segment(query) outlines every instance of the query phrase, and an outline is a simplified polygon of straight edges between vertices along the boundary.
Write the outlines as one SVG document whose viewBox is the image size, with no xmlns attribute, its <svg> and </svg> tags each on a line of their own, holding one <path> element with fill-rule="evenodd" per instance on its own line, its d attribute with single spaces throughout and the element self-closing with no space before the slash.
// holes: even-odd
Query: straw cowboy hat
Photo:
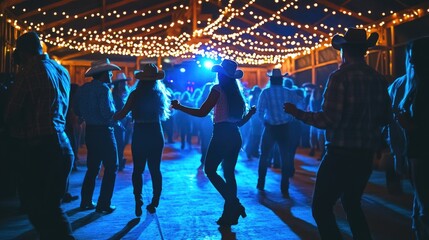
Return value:
<svg viewBox="0 0 429 240">
<path fill-rule="evenodd" d="M 372 32 L 368 38 L 367 39 L 366 30 L 363 29 L 351 28 L 343 35 L 338 34 L 334 35 L 331 41 L 332 47 L 337 50 L 340 50 L 342 46 L 347 45 L 358 45 L 363 46 L 367 48 L 375 46 L 376 42 L 377 42 L 379 37 L 378 33 Z"/>
<path fill-rule="evenodd" d="M 106 59 L 92 62 L 91 65 L 91 66 L 85 73 L 85 77 L 93 76 L 94 75 L 102 72 L 109 71 L 117 70 L 121 70 L 122 69 L 118 66 L 114 64 L 111 64 L 109 59 L 107 57 Z"/>
<path fill-rule="evenodd" d="M 285 77 L 289 75 L 288 73 L 282 74 L 280 69 L 276 68 L 274 69 L 269 73 L 267 73 L 267 76 L 272 77 Z"/>
<path fill-rule="evenodd" d="M 129 81 L 132 79 L 127 77 L 126 78 L 126 74 L 122 72 L 117 74 L 115 79 L 112 81 L 112 85 L 113 84 L 121 82 Z"/>
<path fill-rule="evenodd" d="M 137 79 L 142 80 L 159 80 L 164 79 L 165 75 L 165 73 L 163 70 L 159 70 L 157 66 L 155 64 L 151 63 L 143 65 L 143 66 L 142 70 L 138 70 L 134 71 L 134 74 Z"/>
<path fill-rule="evenodd" d="M 242 78 L 244 74 L 242 70 L 237 70 L 238 65 L 235 61 L 227 59 L 225 59 L 220 63 L 222 64 L 214 65 L 211 70 L 211 71 L 221 73 L 231 78 L 233 78 L 237 79 Z"/>
</svg>

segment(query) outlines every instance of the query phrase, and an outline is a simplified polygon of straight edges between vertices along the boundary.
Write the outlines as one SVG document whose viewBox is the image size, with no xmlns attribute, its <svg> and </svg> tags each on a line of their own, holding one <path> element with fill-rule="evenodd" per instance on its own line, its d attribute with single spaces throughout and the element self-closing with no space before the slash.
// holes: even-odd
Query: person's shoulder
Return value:
<svg viewBox="0 0 429 240">
<path fill-rule="evenodd" d="M 220 92 L 221 88 L 219 84 L 216 84 L 212 86 L 211 90 L 214 90 Z"/>
</svg>

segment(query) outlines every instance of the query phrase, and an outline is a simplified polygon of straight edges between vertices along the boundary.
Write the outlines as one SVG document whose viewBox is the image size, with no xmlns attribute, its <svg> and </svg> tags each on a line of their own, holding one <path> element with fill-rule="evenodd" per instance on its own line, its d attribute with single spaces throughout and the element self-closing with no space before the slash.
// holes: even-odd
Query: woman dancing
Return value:
<svg viewBox="0 0 429 240">
<path fill-rule="evenodd" d="M 214 85 L 211 90 L 209 95 L 200 108 L 191 108 L 183 106 L 176 100 L 172 100 L 172 107 L 176 109 L 197 117 L 204 117 L 214 108 L 214 121 L 213 135 L 209 145 L 204 168 L 206 174 L 210 181 L 225 200 L 223 213 L 217 222 L 220 226 L 229 226 L 238 224 L 238 220 L 239 216 L 246 217 L 245 208 L 242 206 L 237 197 L 237 186 L 235 176 L 235 168 L 239 152 L 242 145 L 242 139 L 239 131 L 239 127 L 246 123 L 256 111 L 254 105 L 245 116 L 246 107 L 243 96 L 239 88 L 236 79 L 243 77 L 243 72 L 237 69 L 238 65 L 235 61 L 224 59 L 220 65 L 213 66 L 212 71 L 218 73 L 219 84 Z M 223 160 L 224 179 L 216 173 L 218 167 Z"/>
<path fill-rule="evenodd" d="M 144 64 L 142 71 L 136 71 L 135 76 L 139 81 L 136 88 L 131 93 L 123 109 L 118 112 L 114 115 L 114 120 L 119 120 L 125 117 L 130 111 L 134 120 L 134 127 L 131 146 L 134 166 L 132 177 L 133 191 L 135 198 L 135 213 L 137 217 L 141 217 L 143 204 L 142 193 L 143 182 L 142 173 L 144 172 L 146 163 L 148 164 L 150 174 L 152 179 L 153 193 L 152 202 L 146 208 L 151 213 L 155 213 L 159 203 L 162 187 L 162 177 L 160 168 L 162 153 L 164 146 L 164 136 L 161 121 L 168 119 L 170 112 L 169 108 L 170 104 L 169 93 L 163 83 L 157 80 L 163 79 L 165 74 L 163 70 L 159 71 L 155 64 Z"/>
</svg>

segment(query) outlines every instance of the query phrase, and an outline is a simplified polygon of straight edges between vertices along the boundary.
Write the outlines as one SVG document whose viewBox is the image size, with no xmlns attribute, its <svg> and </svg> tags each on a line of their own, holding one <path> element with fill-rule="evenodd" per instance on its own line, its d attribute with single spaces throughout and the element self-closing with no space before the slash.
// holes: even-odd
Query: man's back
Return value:
<svg viewBox="0 0 429 240">
<path fill-rule="evenodd" d="M 323 110 L 327 115 L 330 123 L 326 128 L 326 133 L 327 141 L 335 146 L 367 149 L 375 147 L 380 139 L 381 127 L 387 124 L 389 120 L 390 99 L 387 90 L 387 82 L 383 76 L 367 65 L 363 62 L 342 65 L 339 70 L 331 74 L 324 97 Z"/>
<path fill-rule="evenodd" d="M 42 55 L 33 58 L 17 75 L 15 87 L 13 85 L 10 101 L 7 112 L 8 121 L 13 125 L 18 124 L 20 129 L 14 129 L 14 133 L 16 137 L 30 138 L 52 134 L 65 129 L 66 115 L 69 102 L 70 78 L 66 69 L 54 61 L 49 59 L 47 55 Z"/>
</svg>

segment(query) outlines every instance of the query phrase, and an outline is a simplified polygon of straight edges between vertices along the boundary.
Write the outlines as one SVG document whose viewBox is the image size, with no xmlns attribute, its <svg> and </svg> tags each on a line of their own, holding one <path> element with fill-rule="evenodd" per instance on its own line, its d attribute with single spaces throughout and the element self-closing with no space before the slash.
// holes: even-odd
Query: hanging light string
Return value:
<svg viewBox="0 0 429 240">
<path fill-rule="evenodd" d="M 77 29 L 62 27 L 53 27 L 47 31 L 43 31 L 47 25 L 43 22 L 30 22 L 26 20 L 21 23 L 16 19 L 8 17 L 1 12 L 0 16 L 17 29 L 27 31 L 33 30 L 42 31 L 40 35 L 43 41 L 57 48 L 63 47 L 79 51 L 98 52 L 106 54 L 116 54 L 134 56 L 157 57 L 164 57 L 171 56 L 175 57 L 192 58 L 203 56 L 214 59 L 223 58 L 233 58 L 241 64 L 276 64 L 284 62 L 288 58 L 307 54 L 315 49 L 330 46 L 329 40 L 334 34 L 346 32 L 347 28 L 340 24 L 331 27 L 325 23 L 321 23 L 316 26 L 311 26 L 290 21 L 284 21 L 280 18 L 287 11 L 292 11 L 304 8 L 308 10 L 321 7 L 316 1 L 311 5 L 300 6 L 299 0 L 273 0 L 280 8 L 269 16 L 265 17 L 255 14 L 251 9 L 256 0 L 249 1 L 241 7 L 233 7 L 235 0 L 230 0 L 226 6 L 219 10 L 220 14 L 215 20 L 209 19 L 204 22 L 206 25 L 190 34 L 183 32 L 175 36 L 160 37 L 152 34 L 175 27 L 181 28 L 190 27 L 192 23 L 191 17 L 184 19 L 179 19 L 167 24 L 155 24 L 127 29 L 115 29 L 109 28 L 104 31 L 83 28 Z M 84 16 L 72 15 L 65 12 L 49 11 L 38 7 L 37 11 L 44 15 L 50 14 L 52 18 L 65 19 L 72 18 L 76 21 L 82 21 L 85 25 L 92 26 L 93 19 L 101 19 L 107 23 L 117 19 L 133 17 L 141 17 L 142 21 L 165 14 L 179 14 L 184 11 L 189 11 L 189 6 L 181 4 L 153 10 L 140 11 L 136 10 L 130 12 L 113 10 L 108 12 L 104 15 L 100 13 L 92 13 Z M 368 32 L 375 31 L 381 27 L 386 27 L 403 23 L 429 14 L 429 7 L 405 10 L 399 13 L 392 10 L 381 13 L 381 20 L 375 23 L 364 25 L 356 25 L 356 27 L 365 28 Z M 268 23 L 273 23 L 279 26 L 296 28 L 296 32 L 291 35 L 280 35 L 265 31 L 263 26 Z M 373 15 L 375 11 L 360 12 L 356 13 L 345 10 L 337 11 L 324 7 L 323 12 L 333 15 L 340 14 L 352 17 Z M 245 28 L 233 25 L 232 20 L 240 21 L 243 16 L 254 19 L 255 23 Z M 17 10 L 13 5 L 11 9 L 18 12 L 27 13 L 26 9 Z M 198 0 L 199 6 L 211 0 Z M 321 30 L 327 34 L 318 34 L 312 31 Z M 229 33 L 222 33 L 225 29 Z"/>
</svg>

